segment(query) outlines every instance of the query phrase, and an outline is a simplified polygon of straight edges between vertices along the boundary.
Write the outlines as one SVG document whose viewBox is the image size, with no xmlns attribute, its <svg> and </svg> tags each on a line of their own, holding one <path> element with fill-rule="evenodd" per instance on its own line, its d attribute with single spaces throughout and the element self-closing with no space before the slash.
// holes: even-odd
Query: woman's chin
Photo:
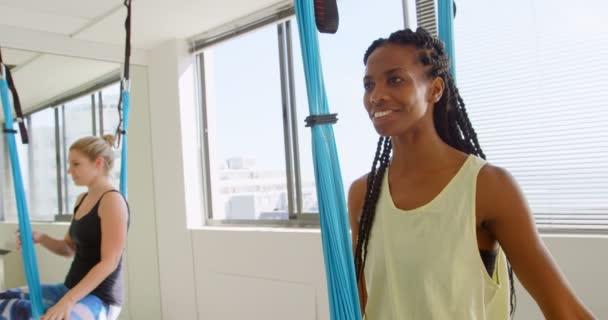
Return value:
<svg viewBox="0 0 608 320">
<path fill-rule="evenodd" d="M 395 129 L 397 128 L 391 127 L 375 126 L 375 131 L 381 136 L 387 137 L 398 136 L 399 134 L 398 130 Z"/>
</svg>

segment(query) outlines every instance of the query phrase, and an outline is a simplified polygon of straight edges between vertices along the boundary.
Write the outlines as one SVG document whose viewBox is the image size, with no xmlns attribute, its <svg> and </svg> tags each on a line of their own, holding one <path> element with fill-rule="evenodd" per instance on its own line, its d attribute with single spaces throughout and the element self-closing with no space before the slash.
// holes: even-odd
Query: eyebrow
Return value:
<svg viewBox="0 0 608 320">
<path fill-rule="evenodd" d="M 383 72 L 385 75 L 389 75 L 394 73 L 398 71 L 404 71 L 405 69 L 401 67 L 395 67 L 397 68 L 392 68 Z M 365 76 L 364 76 L 363 80 L 367 80 L 371 79 L 371 76 L 367 75 Z"/>
</svg>

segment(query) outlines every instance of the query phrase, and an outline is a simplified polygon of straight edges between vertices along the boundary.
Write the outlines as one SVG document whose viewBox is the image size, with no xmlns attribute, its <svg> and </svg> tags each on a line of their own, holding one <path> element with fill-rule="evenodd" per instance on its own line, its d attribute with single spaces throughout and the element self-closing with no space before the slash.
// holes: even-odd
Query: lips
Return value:
<svg viewBox="0 0 608 320">
<path fill-rule="evenodd" d="M 376 119 L 380 119 L 385 117 L 388 116 L 394 112 L 396 112 L 396 110 L 380 110 L 382 111 L 377 111 L 370 113 L 370 118 L 374 120 Z"/>
</svg>

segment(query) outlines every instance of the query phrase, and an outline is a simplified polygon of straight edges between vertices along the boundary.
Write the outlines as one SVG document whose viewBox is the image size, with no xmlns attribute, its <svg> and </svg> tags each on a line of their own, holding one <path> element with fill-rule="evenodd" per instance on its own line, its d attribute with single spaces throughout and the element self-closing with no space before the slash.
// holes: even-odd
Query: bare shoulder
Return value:
<svg viewBox="0 0 608 320">
<path fill-rule="evenodd" d="M 509 171 L 504 168 L 488 163 L 482 167 L 479 173 L 478 179 L 478 183 L 480 188 L 492 188 L 510 186 L 516 185 L 515 180 Z"/>
<path fill-rule="evenodd" d="M 100 201 L 99 214 L 103 216 L 104 215 L 116 215 L 126 217 L 128 213 L 127 205 L 125 200 L 122 195 L 118 192 L 109 192 L 103 196 Z"/>
<path fill-rule="evenodd" d="M 520 191 L 519 185 L 511 173 L 507 169 L 488 163 L 480 170 L 477 180 L 477 203 L 483 205 L 485 204 L 486 208 L 491 208 L 492 213 L 500 209 L 502 205 L 512 203 L 513 205 L 524 200 L 523 195 Z"/>
<path fill-rule="evenodd" d="M 116 202 L 125 204 L 125 200 L 121 193 L 116 191 L 110 191 L 106 193 L 105 193 L 101 199 L 101 202 L 111 202 L 113 203 Z"/>
<path fill-rule="evenodd" d="M 510 172 L 504 168 L 487 163 L 479 173 L 477 181 L 477 202 L 478 208 L 483 215 L 483 220 L 502 220 L 518 214 L 528 215 L 529 211 L 525 198 L 517 182 Z"/>
<path fill-rule="evenodd" d="M 368 174 L 365 174 L 357 179 L 351 184 L 348 195 L 348 208 L 351 224 L 354 223 L 358 224 L 362 210 L 365 196 L 367 189 L 367 184 Z"/>
</svg>

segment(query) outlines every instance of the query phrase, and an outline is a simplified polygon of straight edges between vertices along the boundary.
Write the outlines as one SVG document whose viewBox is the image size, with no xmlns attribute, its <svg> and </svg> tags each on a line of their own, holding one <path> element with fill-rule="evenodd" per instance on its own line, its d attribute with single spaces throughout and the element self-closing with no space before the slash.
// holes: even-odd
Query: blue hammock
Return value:
<svg viewBox="0 0 608 320">
<path fill-rule="evenodd" d="M 32 233 L 26 199 L 23 181 L 19 161 L 15 136 L 14 121 L 9 94 L 9 90 L 6 76 L 8 71 L 3 64 L 0 64 L 1 71 L 0 78 L 0 92 L 4 116 L 4 131 L 7 135 L 12 173 L 14 182 L 20 234 L 20 239 L 22 243 L 22 254 L 24 263 L 26 278 L 30 293 L 30 297 L 32 308 L 32 315 L 36 320 L 46 312 L 42 300 L 42 295 Z"/>
<path fill-rule="evenodd" d="M 344 194 L 341 174 L 332 126 L 328 124 L 312 125 L 312 146 L 314 158 L 314 165 L 320 213 L 320 221 L 331 318 L 335 320 L 342 319 L 361 319 L 357 288 Z M 295 10 L 298 23 L 307 89 L 309 108 L 311 115 L 327 115 L 329 111 L 323 79 L 313 8 L 312 0 L 295 0 Z"/>
<path fill-rule="evenodd" d="M 130 81 L 125 79 L 122 84 L 123 89 L 121 93 L 122 105 L 122 129 L 120 134 L 122 134 L 121 166 L 120 177 L 120 191 L 126 199 L 127 195 L 127 135 L 128 123 L 130 107 Z"/>
</svg>

